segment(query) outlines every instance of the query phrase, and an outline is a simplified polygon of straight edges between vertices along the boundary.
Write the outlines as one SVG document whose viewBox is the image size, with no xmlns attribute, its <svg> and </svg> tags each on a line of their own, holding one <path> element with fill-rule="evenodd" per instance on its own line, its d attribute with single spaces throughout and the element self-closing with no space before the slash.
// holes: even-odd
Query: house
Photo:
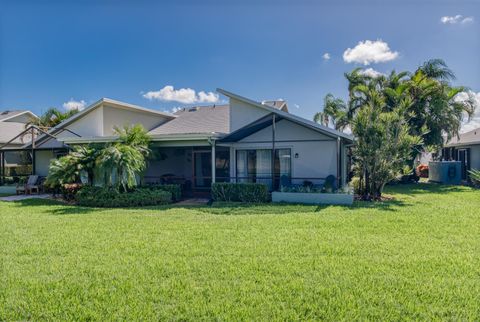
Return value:
<svg viewBox="0 0 480 322">
<path fill-rule="evenodd" d="M 8 176 L 8 177 L 25 174 L 31 172 L 31 155 L 22 149 L 22 146 L 27 142 L 31 141 L 31 132 L 25 133 L 26 124 L 33 120 L 38 119 L 36 115 L 30 111 L 26 110 L 7 110 L 0 112 L 0 146 L 5 152 L 0 154 L 1 174 L 2 177 Z"/>
<path fill-rule="evenodd" d="M 461 163 L 462 180 L 468 179 L 468 171 L 472 169 L 480 169 L 480 128 L 470 131 L 459 135 L 448 142 L 442 150 L 442 154 L 441 156 L 442 160 L 449 161 L 453 160 L 462 162 Z"/>
<path fill-rule="evenodd" d="M 286 183 L 300 184 L 307 180 L 318 184 L 324 182 L 327 176 L 332 175 L 336 178 L 339 186 L 346 184 L 347 164 L 347 149 L 353 142 L 352 136 L 321 125 L 289 113 L 287 103 L 283 101 L 270 101 L 258 102 L 218 88 L 219 93 L 225 95 L 229 100 L 228 104 L 184 108 L 174 113 L 161 112 L 126 103 L 104 98 L 49 130 L 48 135 L 39 136 L 35 141 L 33 172 L 44 177 L 48 174 L 50 160 L 66 153 L 70 147 L 79 144 L 111 142 L 116 139 L 113 127 L 128 124 L 141 124 L 147 130 L 152 140 L 153 158 L 149 162 L 144 178 L 147 183 L 181 183 L 185 189 L 194 193 L 208 192 L 212 182 L 259 182 L 267 184 L 272 190 Z M 27 150 L 32 148 L 29 143 L 22 147 Z"/>
</svg>

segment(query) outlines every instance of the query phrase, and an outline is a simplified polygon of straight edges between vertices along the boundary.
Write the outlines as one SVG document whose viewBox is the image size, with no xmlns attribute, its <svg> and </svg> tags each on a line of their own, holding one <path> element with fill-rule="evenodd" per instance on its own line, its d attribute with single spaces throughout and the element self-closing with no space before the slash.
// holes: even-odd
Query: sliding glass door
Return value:
<svg viewBox="0 0 480 322">
<path fill-rule="evenodd" d="M 273 171 L 274 177 L 272 181 L 272 149 L 258 149 L 250 150 L 237 150 L 236 159 L 236 166 L 237 182 L 250 182 L 263 183 L 268 185 L 270 189 L 276 189 L 280 185 L 281 181 L 289 181 L 291 176 L 291 149 L 276 149 L 275 152 L 274 167 Z"/>
</svg>

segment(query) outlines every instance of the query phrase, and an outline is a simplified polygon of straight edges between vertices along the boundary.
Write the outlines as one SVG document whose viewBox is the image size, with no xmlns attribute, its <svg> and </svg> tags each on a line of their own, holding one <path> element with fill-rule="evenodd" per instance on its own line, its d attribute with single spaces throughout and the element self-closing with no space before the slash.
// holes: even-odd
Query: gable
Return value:
<svg viewBox="0 0 480 322">
<path fill-rule="evenodd" d="M 293 122 L 288 120 L 284 119 L 276 122 L 275 135 L 275 141 L 334 141 L 336 140 L 319 132 Z M 244 143 L 253 142 L 268 142 L 272 141 L 272 126 L 270 125 L 238 141 Z"/>
<path fill-rule="evenodd" d="M 266 110 L 250 104 L 243 102 L 234 98 L 230 98 L 230 132 L 233 132 L 241 128 L 246 125 L 251 123 L 265 116 L 271 112 Z"/>
<path fill-rule="evenodd" d="M 155 115 L 150 113 L 146 113 L 142 111 L 137 111 L 129 109 L 125 109 L 120 107 L 115 107 L 108 104 L 103 104 L 103 136 L 109 136 L 114 135 L 114 130 L 112 129 L 116 126 L 121 127 L 125 125 L 131 125 L 140 124 L 148 131 L 166 122 L 167 118 L 163 116 L 159 115 Z"/>
</svg>

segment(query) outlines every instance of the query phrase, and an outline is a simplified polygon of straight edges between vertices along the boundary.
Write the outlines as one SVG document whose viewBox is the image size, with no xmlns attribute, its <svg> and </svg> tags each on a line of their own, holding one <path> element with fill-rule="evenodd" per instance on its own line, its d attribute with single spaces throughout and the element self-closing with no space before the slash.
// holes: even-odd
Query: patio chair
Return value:
<svg viewBox="0 0 480 322">
<path fill-rule="evenodd" d="M 30 175 L 28 178 L 27 183 L 23 184 L 18 183 L 16 187 L 16 194 L 28 194 L 32 192 L 34 190 L 36 190 L 38 195 L 40 188 L 37 184 L 38 179 L 39 175 Z"/>
</svg>

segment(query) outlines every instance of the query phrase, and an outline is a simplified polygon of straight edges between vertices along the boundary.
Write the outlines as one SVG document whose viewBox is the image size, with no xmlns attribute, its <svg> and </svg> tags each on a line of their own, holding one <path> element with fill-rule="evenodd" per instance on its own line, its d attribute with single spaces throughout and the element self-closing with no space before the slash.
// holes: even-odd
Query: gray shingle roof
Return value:
<svg viewBox="0 0 480 322">
<path fill-rule="evenodd" d="M 230 133 L 229 105 L 214 105 L 212 106 L 207 106 L 184 108 L 176 112 L 175 114 L 177 118 L 163 124 L 149 132 L 150 135 L 175 134 L 186 134 L 209 133 L 215 132 L 218 133 Z"/>
<path fill-rule="evenodd" d="M 476 144 L 480 144 L 480 128 L 478 128 L 471 131 L 461 134 L 460 134 L 459 138 L 455 137 L 446 144 L 447 148 L 449 146 L 470 145 Z"/>
<path fill-rule="evenodd" d="M 18 114 L 25 112 L 24 110 L 8 110 L 0 112 L 0 121 L 3 121 L 1 120 L 6 119 Z"/>
</svg>

